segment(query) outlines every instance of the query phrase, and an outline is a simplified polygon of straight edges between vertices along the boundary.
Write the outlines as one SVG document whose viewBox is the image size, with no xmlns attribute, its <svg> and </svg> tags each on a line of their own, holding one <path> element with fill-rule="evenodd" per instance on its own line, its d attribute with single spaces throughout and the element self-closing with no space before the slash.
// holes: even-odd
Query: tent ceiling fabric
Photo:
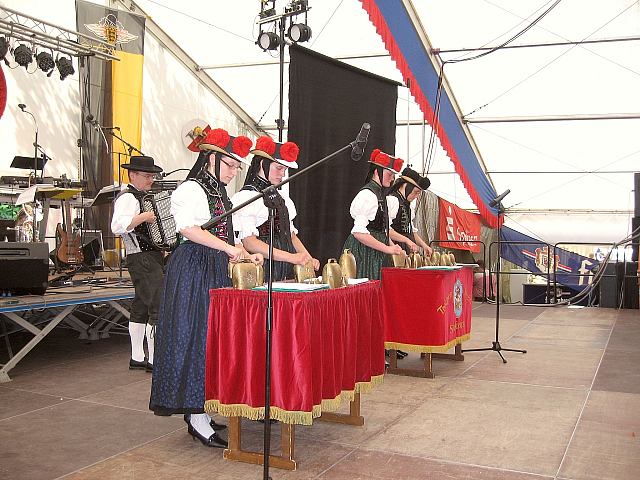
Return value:
<svg viewBox="0 0 640 480">
<path fill-rule="evenodd" d="M 637 171 L 640 164 L 640 148 L 636 140 L 640 125 L 639 119 L 468 124 L 497 192 L 511 189 L 503 204 L 508 208 L 523 210 L 579 209 L 627 212 L 633 211 L 632 173 L 608 173 Z M 628 113 L 640 114 L 640 41 L 628 41 L 500 50 L 479 59 L 445 66 L 445 75 L 465 118 Z M 275 60 L 254 44 L 257 33 L 255 21 L 260 7 L 259 0 L 243 0 L 216 3 L 194 0 L 177 4 L 168 0 L 138 0 L 139 5 L 200 65 L 221 65 Z M 498 45 L 522 29 L 554 2 L 541 0 L 448 0 L 418 0 L 411 2 L 434 48 L 444 50 Z M 516 41 L 514 45 L 640 36 L 640 3 L 630 0 L 562 0 L 548 15 Z M 385 53 L 385 47 L 358 0 L 310 0 L 309 22 L 314 36 L 304 46 L 333 57 Z M 273 125 L 278 115 L 278 65 L 206 70 L 260 125 Z M 430 168 L 433 192 L 465 208 L 475 208 L 439 144 Z M 421 126 L 407 127 L 398 127 L 396 154 L 408 158 L 415 168 L 422 165 L 423 135 Z M 402 76 L 389 56 L 344 60 L 360 68 L 402 82 Z M 407 106 L 407 90 L 400 87 L 397 118 L 401 124 L 404 120 L 421 121 L 422 115 L 413 98 Z M 442 60 L 474 55 L 473 53 L 441 53 Z M 275 5 L 280 11 L 287 2 L 280 0 Z M 424 137 L 428 143 L 430 131 L 428 125 Z"/>
</svg>

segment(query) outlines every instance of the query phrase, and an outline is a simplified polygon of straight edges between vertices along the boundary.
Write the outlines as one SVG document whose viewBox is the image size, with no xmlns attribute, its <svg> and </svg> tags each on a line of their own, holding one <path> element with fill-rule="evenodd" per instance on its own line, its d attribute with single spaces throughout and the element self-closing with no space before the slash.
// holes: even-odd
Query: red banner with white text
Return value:
<svg viewBox="0 0 640 480">
<path fill-rule="evenodd" d="M 441 243 L 439 245 L 445 248 L 451 248 L 467 250 L 474 252 L 480 252 L 480 237 L 481 225 L 480 216 L 466 211 L 449 202 L 439 198 L 439 239 Z"/>
</svg>

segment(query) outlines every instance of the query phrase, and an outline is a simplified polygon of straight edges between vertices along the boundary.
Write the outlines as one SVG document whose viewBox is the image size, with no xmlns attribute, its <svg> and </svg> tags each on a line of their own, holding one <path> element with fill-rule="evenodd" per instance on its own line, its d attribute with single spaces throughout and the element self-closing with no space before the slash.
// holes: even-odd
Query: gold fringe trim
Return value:
<svg viewBox="0 0 640 480">
<path fill-rule="evenodd" d="M 338 409 L 343 401 L 352 401 L 355 393 L 368 393 L 376 386 L 382 384 L 384 379 L 384 375 L 379 375 L 371 378 L 370 382 L 360 382 L 356 383 L 354 390 L 347 391 L 343 391 L 332 399 L 323 399 L 320 405 L 314 405 L 311 412 L 297 411 L 289 411 L 273 406 L 270 409 L 270 417 L 281 422 L 289 424 L 309 425 L 313 425 L 313 419 L 317 418 L 325 411 L 334 411 Z M 218 413 L 223 416 L 230 417 L 243 417 L 252 420 L 259 420 L 264 419 L 265 413 L 265 407 L 254 407 L 244 404 L 221 404 L 219 400 L 209 400 L 205 402 L 205 411 L 210 414 Z"/>
<path fill-rule="evenodd" d="M 470 339 L 470 334 L 465 334 L 465 335 L 458 337 L 444 345 L 440 346 L 431 346 L 417 345 L 394 342 L 385 342 L 385 349 L 390 349 L 408 351 L 422 353 L 443 353 L 449 350 L 458 344 L 460 344 Z"/>
</svg>

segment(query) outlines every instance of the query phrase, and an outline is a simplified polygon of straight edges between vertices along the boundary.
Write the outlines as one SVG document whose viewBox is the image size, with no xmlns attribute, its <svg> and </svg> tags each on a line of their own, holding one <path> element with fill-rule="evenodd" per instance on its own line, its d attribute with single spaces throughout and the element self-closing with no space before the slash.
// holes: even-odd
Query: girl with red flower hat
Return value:
<svg viewBox="0 0 640 480">
<path fill-rule="evenodd" d="M 389 255 L 402 253 L 401 247 L 394 244 L 389 235 L 390 222 L 386 192 L 393 182 L 396 174 L 402 169 L 403 161 L 376 149 L 372 153 L 369 161 L 371 165 L 365 184 L 353 200 L 350 206 L 350 213 L 354 221 L 354 225 L 349 236 L 346 241 L 343 248 L 350 249 L 356 260 L 357 276 L 361 278 L 380 279 L 382 266 L 392 266 Z"/>
<path fill-rule="evenodd" d="M 259 264 L 264 260 L 260 254 L 250 256 L 236 240 L 230 217 L 205 231 L 200 227 L 212 218 L 232 209 L 225 187 L 236 175 L 253 143 L 246 137 L 231 137 L 223 128 L 210 131 L 199 145 L 201 153 L 186 179 L 172 194 L 171 211 L 182 240 L 168 262 L 164 285 L 164 293 L 156 330 L 156 351 L 149 408 L 157 415 L 183 414 L 188 426 L 188 433 L 208 447 L 226 447 L 227 443 L 217 432 L 226 427 L 215 422 L 204 412 L 205 360 L 210 289 L 232 286 L 228 275 L 228 262 L 238 260 L 244 256 Z"/>
<path fill-rule="evenodd" d="M 242 189 L 232 197 L 232 202 L 237 205 L 250 199 L 258 192 L 281 182 L 289 168 L 298 168 L 297 160 L 299 149 L 295 143 L 289 142 L 282 144 L 275 142 L 268 136 L 259 137 L 252 152 L 254 156 Z M 276 208 L 274 239 L 274 265 L 273 280 L 277 281 L 293 278 L 293 265 L 306 265 L 311 262 L 314 269 L 319 270 L 319 261 L 311 256 L 298 236 L 293 221 L 297 213 L 295 205 L 287 194 L 276 191 L 280 205 Z M 256 201 L 242 209 L 233 215 L 234 225 L 245 248 L 250 252 L 260 253 L 267 257 L 268 253 L 269 229 L 268 210 L 263 201 Z M 269 277 L 268 264 L 265 261 L 265 277 Z"/>
</svg>

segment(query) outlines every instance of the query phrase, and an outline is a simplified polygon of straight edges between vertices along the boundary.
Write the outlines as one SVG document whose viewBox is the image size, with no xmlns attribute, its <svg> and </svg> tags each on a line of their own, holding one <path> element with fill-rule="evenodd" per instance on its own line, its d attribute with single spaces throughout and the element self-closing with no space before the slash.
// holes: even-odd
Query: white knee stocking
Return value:
<svg viewBox="0 0 640 480">
<path fill-rule="evenodd" d="M 131 342 L 131 358 L 135 361 L 144 361 L 145 356 L 144 353 L 143 343 L 145 334 L 145 324 L 132 322 L 129 322 L 129 331 Z"/>
<path fill-rule="evenodd" d="M 151 325 L 146 324 L 146 334 L 148 353 L 148 363 L 153 365 L 154 355 L 155 328 Z"/>
</svg>

